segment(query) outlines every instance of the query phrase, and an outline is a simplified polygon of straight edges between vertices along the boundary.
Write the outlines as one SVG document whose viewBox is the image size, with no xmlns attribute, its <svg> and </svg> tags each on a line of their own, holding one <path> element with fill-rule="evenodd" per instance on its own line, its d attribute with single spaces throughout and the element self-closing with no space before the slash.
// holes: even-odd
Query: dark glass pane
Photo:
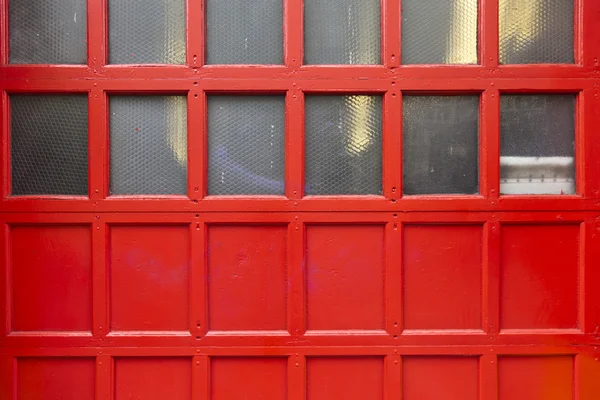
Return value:
<svg viewBox="0 0 600 400">
<path fill-rule="evenodd" d="M 142 1 L 122 0 L 108 0 L 109 40 L 109 63 L 114 64 L 184 64 L 186 60 L 186 42 L 185 38 L 186 26 L 185 0 L 146 0 Z"/>
<path fill-rule="evenodd" d="M 501 178 L 500 189 L 502 194 L 575 194 L 574 127 L 575 123 L 575 95 L 504 95 L 501 99 Z"/>
<path fill-rule="evenodd" d="M 284 173 L 285 169 L 284 156 L 285 102 L 284 96 L 210 96 L 208 102 L 208 195 L 223 195 L 284 194 Z"/>
<path fill-rule="evenodd" d="M 130 194 L 187 194 L 187 117 L 186 98 L 182 96 L 112 96 L 110 100 L 110 182 L 111 194 L 123 195 Z"/>
<path fill-rule="evenodd" d="M 476 194 L 478 190 L 478 144 L 479 98 L 475 96 L 405 96 L 403 100 L 403 169 L 404 179 L 403 183 L 404 193 L 409 195 L 424 194 Z"/>
<path fill-rule="evenodd" d="M 11 123 L 11 137 L 12 195 L 88 195 L 88 100 L 86 95 L 10 95 Z"/>
<path fill-rule="evenodd" d="M 500 61 L 504 64 L 552 63 L 574 63 L 574 0 L 500 0 L 499 4 L 500 16 L 499 23 L 500 33 Z"/>
<path fill-rule="evenodd" d="M 380 47 L 380 0 L 305 0 L 304 64 L 381 64 Z"/>
<path fill-rule="evenodd" d="M 207 64 L 283 64 L 283 0 L 257 0 L 249 1 L 227 0 L 207 0 L 207 48 L 206 52 Z"/>
<path fill-rule="evenodd" d="M 83 64 L 87 62 L 87 27 L 86 0 L 63 0 L 59 1 L 39 0 L 10 0 L 9 9 L 10 63 L 15 64 Z"/>
<path fill-rule="evenodd" d="M 382 105 L 381 98 L 376 96 L 352 95 L 350 96 L 306 96 L 306 133 L 305 166 L 306 182 L 305 193 L 309 195 L 333 195 L 337 194 L 356 195 L 378 195 L 382 193 Z"/>
<path fill-rule="evenodd" d="M 476 64 L 478 60 L 477 48 L 478 5 L 477 0 L 402 0 L 402 64 Z"/>
</svg>

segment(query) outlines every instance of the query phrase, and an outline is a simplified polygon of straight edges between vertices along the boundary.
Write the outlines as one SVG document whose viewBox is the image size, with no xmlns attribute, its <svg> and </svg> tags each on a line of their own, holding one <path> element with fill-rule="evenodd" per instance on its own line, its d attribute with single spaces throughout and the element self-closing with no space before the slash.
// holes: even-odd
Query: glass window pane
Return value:
<svg viewBox="0 0 600 400">
<path fill-rule="evenodd" d="M 87 27 L 86 0 L 63 0 L 59 1 L 39 0 L 10 0 L 9 7 L 10 64 L 85 64 L 87 60 Z"/>
<path fill-rule="evenodd" d="M 380 0 L 305 0 L 304 64 L 381 64 L 380 47 Z"/>
<path fill-rule="evenodd" d="M 263 194 L 284 195 L 284 173 L 285 169 L 284 156 L 285 102 L 284 96 L 209 96 L 208 104 L 208 195 L 232 195 L 241 194 L 246 195 Z"/>
<path fill-rule="evenodd" d="M 408 195 L 427 194 L 478 194 L 478 148 L 479 96 L 405 96 L 403 100 L 403 192 Z"/>
<path fill-rule="evenodd" d="M 88 100 L 86 95 L 10 95 L 11 130 L 10 135 L 12 179 L 12 195 L 88 195 Z"/>
<path fill-rule="evenodd" d="M 502 194 L 575 194 L 574 130 L 575 106 L 575 95 L 503 95 L 501 99 L 501 175 L 500 190 Z"/>
<path fill-rule="evenodd" d="M 500 20 L 499 18 L 500 38 L 500 63 L 505 64 L 558 63 L 574 63 L 574 0 L 499 0 Z"/>
<path fill-rule="evenodd" d="M 207 64 L 283 64 L 283 0 L 257 0 L 249 1 L 227 0 L 207 0 L 206 6 L 207 32 L 207 45 L 206 54 Z"/>
<path fill-rule="evenodd" d="M 143 194 L 187 194 L 187 117 L 186 98 L 182 96 L 112 96 L 110 100 L 110 187 L 112 195 Z"/>
<path fill-rule="evenodd" d="M 382 102 L 379 96 L 352 95 L 346 96 L 313 96 L 306 96 L 306 106 L 305 193 L 309 195 L 380 195 L 382 191 Z"/>
<path fill-rule="evenodd" d="M 476 64 L 478 60 L 477 48 L 478 4 L 477 0 L 402 0 L 402 64 Z"/>
<path fill-rule="evenodd" d="M 185 37 L 186 23 L 185 0 L 146 0 L 142 1 L 120 0 L 108 0 L 109 41 L 109 63 L 114 64 L 184 64 L 186 60 L 186 42 Z"/>
</svg>

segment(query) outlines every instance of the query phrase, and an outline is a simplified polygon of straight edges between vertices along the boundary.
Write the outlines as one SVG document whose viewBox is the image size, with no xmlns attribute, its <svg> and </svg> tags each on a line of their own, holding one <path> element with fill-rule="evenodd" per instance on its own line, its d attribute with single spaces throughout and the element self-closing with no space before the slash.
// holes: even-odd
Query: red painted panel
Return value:
<svg viewBox="0 0 600 400">
<path fill-rule="evenodd" d="M 89 226 L 57 225 L 38 225 L 26 226 L 11 226 L 10 233 L 10 251 L 11 257 L 10 268 L 12 275 L 12 331 L 90 331 L 92 324 L 92 305 L 91 230 Z"/>
<path fill-rule="evenodd" d="M 306 385 L 307 400 L 355 399 L 383 400 L 384 386 L 383 378 L 384 364 L 383 357 L 312 357 L 307 359 Z"/>
<path fill-rule="evenodd" d="M 127 399 L 146 400 L 162 400 L 166 399 L 179 400 L 190 400 L 192 396 L 192 358 L 183 358 L 167 357 L 163 358 L 151 357 L 135 357 L 133 358 L 115 358 L 115 400 Z"/>
<path fill-rule="evenodd" d="M 95 395 L 95 360 L 91 358 L 60 358 L 19 358 L 17 362 L 17 400 L 70 400 L 93 399 Z"/>
<path fill-rule="evenodd" d="M 313 225 L 306 228 L 307 302 L 307 326 L 309 330 L 355 329 L 382 329 L 384 322 L 384 227 L 375 225 Z"/>
<path fill-rule="evenodd" d="M 447 357 L 433 356 L 427 357 L 415 356 L 413 357 L 404 357 L 402 363 L 403 400 L 477 400 L 479 391 L 479 361 L 477 357 Z"/>
<path fill-rule="evenodd" d="M 498 385 L 499 391 L 498 400 L 573 400 L 573 369 L 574 361 L 573 356 L 568 356 L 500 357 L 498 361 Z"/>
<path fill-rule="evenodd" d="M 189 226 L 111 226 L 110 231 L 110 279 L 111 329 L 115 331 L 188 330 L 189 323 Z"/>
<path fill-rule="evenodd" d="M 501 228 L 501 328 L 506 329 L 521 329 L 576 328 L 578 324 L 579 236 L 580 225 L 508 225 Z"/>
<path fill-rule="evenodd" d="M 250 399 L 273 400 L 285 400 L 287 396 L 287 359 L 273 357 L 269 358 L 231 357 L 216 357 L 210 359 L 210 400 L 241 400 Z"/>
<path fill-rule="evenodd" d="M 286 293 L 287 289 L 286 278 L 287 271 L 286 248 L 287 226 L 208 226 L 208 276 L 209 326 L 211 330 L 279 330 L 286 329 Z"/>
<path fill-rule="evenodd" d="M 404 308 L 404 329 L 481 329 L 481 278 L 482 230 L 481 226 L 439 225 L 407 225 L 404 229 L 403 256 Z"/>
</svg>

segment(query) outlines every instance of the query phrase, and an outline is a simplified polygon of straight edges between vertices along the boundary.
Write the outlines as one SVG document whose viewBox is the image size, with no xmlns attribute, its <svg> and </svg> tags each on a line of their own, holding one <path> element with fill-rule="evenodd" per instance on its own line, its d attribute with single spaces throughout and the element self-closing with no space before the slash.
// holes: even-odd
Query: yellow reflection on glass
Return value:
<svg viewBox="0 0 600 400">
<path fill-rule="evenodd" d="M 346 108 L 350 111 L 351 119 L 348 124 L 346 147 L 346 153 L 351 156 L 360 156 L 369 149 L 373 142 L 372 125 L 372 119 L 377 118 L 380 111 L 379 108 L 378 98 L 374 96 L 358 95 L 350 95 L 344 97 L 344 103 Z"/>
<path fill-rule="evenodd" d="M 574 4 L 572 0 L 551 1 L 539 0 L 499 0 L 499 43 L 500 63 L 505 64 L 551 63 L 573 63 L 574 59 L 573 34 Z"/>
<path fill-rule="evenodd" d="M 166 118 L 166 140 L 175 160 L 182 169 L 187 169 L 187 108 L 186 97 L 182 96 L 170 96 L 165 98 Z"/>
</svg>

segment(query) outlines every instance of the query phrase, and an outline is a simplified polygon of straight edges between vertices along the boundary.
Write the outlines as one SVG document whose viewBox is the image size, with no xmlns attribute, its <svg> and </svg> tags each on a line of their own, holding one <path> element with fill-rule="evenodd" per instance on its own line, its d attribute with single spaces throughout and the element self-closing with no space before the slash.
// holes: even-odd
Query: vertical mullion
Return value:
<svg viewBox="0 0 600 400">
<path fill-rule="evenodd" d="M 589 1 L 575 0 L 576 12 L 576 34 L 575 38 L 576 42 L 576 48 L 581 50 L 576 61 L 587 67 L 592 67 L 598 70 L 600 63 L 600 29 L 598 29 L 598 21 L 600 21 L 600 1 Z"/>
<path fill-rule="evenodd" d="M 498 379 L 497 358 L 496 354 L 485 354 L 480 357 L 480 375 L 479 379 L 480 383 L 480 398 L 487 400 L 498 400 Z"/>
<path fill-rule="evenodd" d="M 401 0 L 382 0 L 381 4 L 382 10 L 382 55 L 384 67 L 392 68 L 399 67 L 401 58 L 401 45 L 400 38 L 401 20 L 400 16 L 401 10 Z"/>
<path fill-rule="evenodd" d="M 93 256 L 92 260 L 93 286 L 93 319 L 92 332 L 95 337 L 104 337 L 110 332 L 109 297 L 109 274 L 107 273 L 108 233 L 109 228 L 105 222 L 100 220 L 100 216 L 96 216 L 95 222 L 92 225 L 92 252 Z"/>
<path fill-rule="evenodd" d="M 575 139 L 576 185 L 576 192 L 581 195 L 587 198 L 600 198 L 600 181 L 598 178 L 600 175 L 600 146 L 597 145 L 597 128 L 600 123 L 600 116 L 597 111 L 600 110 L 600 89 L 597 83 L 594 88 L 585 89 L 578 95 L 576 111 L 576 135 Z"/>
<path fill-rule="evenodd" d="M 489 335 L 497 335 L 500 330 L 500 231 L 501 227 L 499 222 L 495 221 L 488 221 L 484 226 L 484 230 L 482 252 L 483 267 L 482 276 L 482 329 Z"/>
<path fill-rule="evenodd" d="M 113 388 L 113 358 L 109 355 L 98 355 L 96 362 L 96 400 L 107 400 L 114 399 Z"/>
<path fill-rule="evenodd" d="M 108 158 L 108 135 L 107 131 L 108 127 L 107 96 L 101 89 L 94 87 L 89 95 L 88 115 L 88 174 L 89 178 L 88 189 L 90 199 L 95 200 L 106 198 L 109 194 L 109 166 L 107 162 Z"/>
<path fill-rule="evenodd" d="M 397 214 L 393 214 L 393 221 L 387 223 L 385 233 L 385 258 L 386 262 L 385 281 L 385 289 L 384 293 L 385 297 L 386 326 L 386 331 L 391 335 L 397 336 L 402 332 L 403 326 L 402 322 L 403 318 L 402 308 L 403 304 L 403 291 L 402 270 L 403 266 L 402 259 L 402 234 L 403 226 L 401 222 L 397 220 Z"/>
<path fill-rule="evenodd" d="M 107 64 L 108 22 L 108 0 L 87 0 L 87 10 L 88 64 L 90 68 L 97 68 Z"/>
<path fill-rule="evenodd" d="M 598 335 L 600 334 L 600 328 L 598 324 L 600 320 L 600 292 L 598 289 L 598 282 L 600 282 L 600 269 L 596 267 L 600 264 L 600 221 L 597 216 L 596 219 L 590 219 L 582 224 L 582 237 L 580 241 L 579 284 L 579 304 L 580 310 L 579 312 L 580 328 L 583 332 Z"/>
<path fill-rule="evenodd" d="M 288 357 L 288 393 L 287 400 L 306 400 L 306 358 L 304 354 L 294 353 Z"/>
<path fill-rule="evenodd" d="M 305 158 L 304 154 L 305 124 L 304 112 L 305 103 L 304 95 L 302 91 L 295 89 L 287 92 L 286 99 L 286 117 L 285 140 L 285 174 L 286 176 L 285 189 L 286 196 L 290 199 L 301 199 L 304 194 L 304 162 Z"/>
<path fill-rule="evenodd" d="M 7 93 L 1 90 L 0 95 L 0 142 L 2 147 L 0 149 L 1 168 L 0 175 L 0 205 L 11 192 L 11 171 L 10 132 L 10 112 L 9 97 Z"/>
<path fill-rule="evenodd" d="M 402 400 L 402 361 L 401 356 L 397 354 L 397 350 L 395 350 L 393 355 L 387 355 L 385 358 L 385 366 L 384 391 L 385 389 L 384 398 L 386 400 Z"/>
<path fill-rule="evenodd" d="M 3 354 L 0 358 L 0 396 L 8 400 L 12 400 L 16 399 L 15 386 L 16 388 L 16 361 L 14 357 L 10 354 Z"/>
<path fill-rule="evenodd" d="M 481 17 L 480 18 L 478 38 L 480 45 L 479 53 L 481 58 L 480 60 L 480 64 L 488 68 L 497 68 L 499 64 L 499 0 L 480 0 L 479 7 Z"/>
<path fill-rule="evenodd" d="M 200 355 L 193 357 L 192 389 L 192 400 L 205 400 L 210 399 L 210 388 L 209 379 L 210 373 L 209 369 L 210 365 L 210 360 L 208 356 L 204 355 Z"/>
<path fill-rule="evenodd" d="M 200 337 L 205 336 L 208 331 L 207 288 L 207 256 L 206 247 L 207 243 L 206 236 L 206 224 L 199 219 L 198 213 L 190 226 L 190 292 L 189 296 L 190 308 L 190 330 L 195 337 Z"/>
<path fill-rule="evenodd" d="M 383 141 L 382 139 L 383 163 L 382 167 L 383 173 L 383 193 L 386 198 L 394 200 L 400 198 L 402 194 L 402 96 L 399 90 L 392 89 L 391 91 L 386 92 L 384 96 L 383 125 Z M 391 86 L 395 86 L 395 81 L 393 81 Z"/>
<path fill-rule="evenodd" d="M 498 90 L 492 89 L 484 91 L 481 96 L 480 107 L 480 114 L 479 135 L 480 139 L 479 144 L 479 178 L 480 194 L 487 198 L 496 199 L 499 197 L 500 187 L 500 94 Z"/>
<path fill-rule="evenodd" d="M 187 136 L 188 158 L 187 166 L 188 184 L 188 197 L 193 200 L 201 200 L 205 195 L 205 178 L 204 164 L 206 156 L 206 148 L 204 139 L 205 135 L 205 98 L 203 92 L 197 88 L 198 82 L 193 82 L 194 88 L 188 93 L 187 100 Z"/>
<path fill-rule="evenodd" d="M 303 62 L 303 33 L 304 23 L 303 19 L 304 9 L 304 0 L 283 0 L 284 18 L 283 24 L 284 28 L 283 36 L 284 42 L 284 62 L 287 67 L 292 68 L 299 68 Z"/>
<path fill-rule="evenodd" d="M 306 310 L 305 271 L 305 228 L 303 223 L 296 216 L 293 222 L 288 225 L 288 232 L 287 255 L 288 259 L 287 266 L 287 277 L 289 290 L 288 299 L 288 330 L 291 336 L 303 336 L 306 330 Z"/>
<path fill-rule="evenodd" d="M 187 48 L 186 55 L 188 67 L 199 67 L 205 64 L 205 54 L 206 32 L 205 25 L 206 21 L 205 8 L 206 0 L 187 0 L 186 15 L 186 38 Z"/>
<path fill-rule="evenodd" d="M 0 272 L 0 311 L 3 317 L 0 323 L 0 337 L 5 337 L 10 333 L 11 327 L 11 317 L 12 313 L 11 294 L 12 290 L 11 283 L 11 266 L 9 242 L 10 238 L 9 234 L 10 232 L 8 224 L 0 222 L 0 261 L 1 265 Z"/>
<path fill-rule="evenodd" d="M 0 0 L 0 65 L 4 65 L 8 64 L 9 60 L 9 21 L 8 4 L 8 0 Z"/>
</svg>

